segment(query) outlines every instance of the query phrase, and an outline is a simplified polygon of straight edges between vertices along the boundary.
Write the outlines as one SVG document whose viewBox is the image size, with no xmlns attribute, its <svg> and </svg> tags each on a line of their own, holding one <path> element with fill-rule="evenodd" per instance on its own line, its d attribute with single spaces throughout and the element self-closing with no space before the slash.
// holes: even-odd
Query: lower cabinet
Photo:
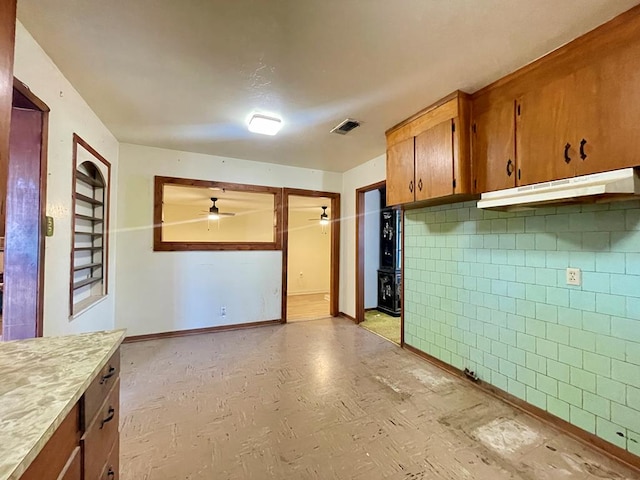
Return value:
<svg viewBox="0 0 640 480">
<path fill-rule="evenodd" d="M 119 431 L 120 353 L 118 349 L 99 373 L 41 451 L 22 476 L 20 480 L 117 480 L 119 476 Z"/>
<path fill-rule="evenodd" d="M 80 420 L 80 405 L 76 404 L 35 459 L 21 477 L 21 480 L 78 480 L 82 478 L 81 473 L 78 469 L 80 462 Z"/>
<path fill-rule="evenodd" d="M 378 310 L 396 317 L 401 315 L 401 275 L 400 271 L 387 272 L 389 271 L 378 270 Z"/>
<path fill-rule="evenodd" d="M 84 470 L 86 479 L 102 479 L 101 474 L 105 469 L 109 460 L 109 456 L 116 444 L 118 436 L 119 410 L 119 379 L 116 379 L 108 395 L 81 439 L 84 459 Z"/>
</svg>

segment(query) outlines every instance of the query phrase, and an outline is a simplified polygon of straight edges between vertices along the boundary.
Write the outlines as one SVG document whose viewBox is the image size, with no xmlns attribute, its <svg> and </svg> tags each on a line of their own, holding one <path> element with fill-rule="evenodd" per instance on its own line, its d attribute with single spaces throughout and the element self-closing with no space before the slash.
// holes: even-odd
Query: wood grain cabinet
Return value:
<svg viewBox="0 0 640 480">
<path fill-rule="evenodd" d="M 27 470 L 20 478 L 24 480 L 117 480 L 119 476 L 119 428 L 120 354 L 118 350 L 110 359 L 96 377 Z"/>
<path fill-rule="evenodd" d="M 640 165 L 640 137 L 637 133 L 640 122 L 640 46 L 640 15 L 630 11 L 556 51 L 479 91 L 472 97 L 472 127 L 473 181 L 476 191 L 480 193 Z"/>
<path fill-rule="evenodd" d="M 473 104 L 472 142 L 473 147 L 472 152 L 473 158 L 476 163 L 476 174 L 474 180 L 474 191 L 485 192 L 515 187 L 517 175 L 515 149 L 515 121 L 516 103 L 514 99 L 508 98 L 498 98 L 497 100 L 479 101 Z"/>
<path fill-rule="evenodd" d="M 419 206 L 446 201 L 462 200 L 471 193 L 470 154 L 470 135 L 469 128 L 470 106 L 468 95 L 458 91 L 415 115 L 387 131 L 387 205 L 409 205 L 415 203 Z"/>
</svg>

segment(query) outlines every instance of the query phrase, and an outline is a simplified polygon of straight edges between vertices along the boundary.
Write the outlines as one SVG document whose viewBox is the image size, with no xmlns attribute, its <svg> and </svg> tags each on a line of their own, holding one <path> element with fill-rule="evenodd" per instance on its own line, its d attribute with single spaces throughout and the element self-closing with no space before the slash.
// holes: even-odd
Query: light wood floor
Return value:
<svg viewBox="0 0 640 480">
<path fill-rule="evenodd" d="M 287 295 L 287 322 L 292 322 L 324 318 L 329 316 L 330 312 L 330 304 L 325 293 L 320 294 L 296 295 Z"/>
<path fill-rule="evenodd" d="M 121 480 L 342 479 L 506 480 L 607 479 L 638 478 L 637 474 L 468 384 L 347 320 L 338 318 L 122 345 Z"/>
</svg>

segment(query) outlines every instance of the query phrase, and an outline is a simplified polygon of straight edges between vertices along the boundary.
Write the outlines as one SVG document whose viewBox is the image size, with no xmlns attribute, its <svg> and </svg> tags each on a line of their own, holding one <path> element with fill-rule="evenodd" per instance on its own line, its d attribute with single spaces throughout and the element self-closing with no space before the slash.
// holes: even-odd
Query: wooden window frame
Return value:
<svg viewBox="0 0 640 480">
<path fill-rule="evenodd" d="M 110 190 L 111 186 L 111 164 L 82 138 L 74 132 L 73 137 L 73 151 L 72 204 L 71 241 L 70 282 L 69 317 L 72 319 L 77 317 L 99 302 L 106 298 L 109 292 L 108 286 L 109 260 L 109 225 L 111 202 Z M 74 292 L 79 288 L 74 285 L 76 240 L 76 212 L 78 199 L 77 194 L 77 185 L 79 180 L 78 171 L 78 149 L 79 145 L 87 151 L 94 158 L 80 162 L 90 161 L 96 164 L 100 163 L 106 168 L 105 183 L 103 187 L 103 196 L 102 207 L 103 211 L 102 226 L 102 259 L 101 263 L 102 275 L 100 282 L 102 286 L 102 294 L 92 296 L 77 303 L 74 302 Z M 75 312 L 74 308 L 77 304 L 81 305 Z"/>
<path fill-rule="evenodd" d="M 153 251 L 275 251 L 282 250 L 282 233 L 280 229 L 282 224 L 282 188 L 266 186 L 181 178 L 176 177 L 154 176 Z M 207 188 L 216 188 L 236 191 L 258 193 L 274 194 L 274 241 L 270 242 L 175 242 L 162 241 L 162 223 L 163 189 L 165 185 L 174 185 Z"/>
</svg>

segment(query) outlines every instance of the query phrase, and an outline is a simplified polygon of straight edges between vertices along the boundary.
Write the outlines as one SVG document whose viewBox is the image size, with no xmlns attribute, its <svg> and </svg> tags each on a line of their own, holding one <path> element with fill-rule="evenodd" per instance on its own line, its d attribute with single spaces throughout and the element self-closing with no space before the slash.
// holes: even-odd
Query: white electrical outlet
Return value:
<svg viewBox="0 0 640 480">
<path fill-rule="evenodd" d="M 220 310 L 220 315 L 222 316 L 226 316 L 226 306 L 222 306 Z"/>
<path fill-rule="evenodd" d="M 571 285 L 580 286 L 581 284 L 581 270 L 577 268 L 567 268 L 566 271 L 566 281 L 567 285 Z"/>
</svg>

